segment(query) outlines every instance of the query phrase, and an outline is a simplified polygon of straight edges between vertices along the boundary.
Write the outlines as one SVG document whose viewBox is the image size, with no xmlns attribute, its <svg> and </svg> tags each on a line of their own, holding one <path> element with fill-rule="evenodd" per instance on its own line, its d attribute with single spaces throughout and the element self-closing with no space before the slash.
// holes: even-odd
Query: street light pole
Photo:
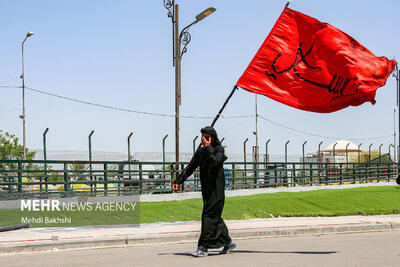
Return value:
<svg viewBox="0 0 400 267">
<path fill-rule="evenodd" d="M 25 104 L 25 91 L 24 72 L 24 44 L 27 38 L 28 38 L 34 34 L 33 32 L 28 32 L 26 35 L 25 39 L 23 41 L 21 46 L 22 48 L 22 72 L 20 77 L 22 80 L 22 106 L 23 113 L 21 117 L 23 121 L 23 159 L 26 160 L 26 123 Z"/>
<path fill-rule="evenodd" d="M 175 164 L 175 168 L 177 172 L 179 169 L 179 113 L 179 108 L 181 104 L 181 63 L 182 55 L 187 51 L 186 47 L 191 40 L 191 36 L 187 30 L 193 25 L 197 23 L 215 11 L 215 8 L 211 7 L 200 13 L 196 16 L 196 20 L 187 26 L 179 33 L 179 5 L 175 4 L 175 0 L 164 0 L 164 6 L 168 11 L 168 17 L 170 17 L 172 21 L 173 31 L 173 50 L 175 73 L 175 157 L 176 155 Z M 183 49 L 180 48 L 183 43 Z"/>
</svg>

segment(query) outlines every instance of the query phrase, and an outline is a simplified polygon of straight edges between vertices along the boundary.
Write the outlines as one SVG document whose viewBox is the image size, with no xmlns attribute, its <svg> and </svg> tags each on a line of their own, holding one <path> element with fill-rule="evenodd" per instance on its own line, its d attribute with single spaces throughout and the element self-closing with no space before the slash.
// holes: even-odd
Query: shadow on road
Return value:
<svg viewBox="0 0 400 267">
<path fill-rule="evenodd" d="M 247 254 L 256 253 L 277 254 L 290 254 L 288 253 L 295 254 L 301 254 L 318 255 L 322 255 L 338 253 L 335 251 L 268 251 L 248 250 L 233 250 L 229 253 L 233 254 L 240 253 L 249 253 Z M 187 256 L 192 256 L 191 253 L 183 253 L 180 252 L 176 253 L 160 253 L 157 255 L 168 255 Z M 209 256 L 214 256 L 219 255 L 219 251 L 209 251 L 208 257 Z"/>
</svg>

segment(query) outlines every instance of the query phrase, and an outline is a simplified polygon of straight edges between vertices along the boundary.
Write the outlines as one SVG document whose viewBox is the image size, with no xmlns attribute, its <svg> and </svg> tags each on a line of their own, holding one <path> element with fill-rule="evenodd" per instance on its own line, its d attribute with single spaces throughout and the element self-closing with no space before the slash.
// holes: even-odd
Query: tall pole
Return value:
<svg viewBox="0 0 400 267">
<path fill-rule="evenodd" d="M 255 94 L 255 128 L 256 144 L 256 149 L 255 153 L 256 153 L 255 155 L 256 163 L 258 163 L 258 156 L 259 152 L 258 143 L 258 111 L 257 98 L 257 94 Z"/>
<path fill-rule="evenodd" d="M 398 118 L 398 126 L 399 132 L 398 130 L 399 146 L 400 144 L 400 70 L 398 66 L 399 65 L 396 65 L 397 73 L 396 72 L 397 90 L 397 100 Z M 400 149 L 398 149 L 397 154 L 397 158 L 400 164 Z M 396 146 L 394 144 L 394 150 L 396 150 Z M 396 153 L 396 152 L 397 151 L 393 152 Z"/>
<path fill-rule="evenodd" d="M 396 80 L 396 84 L 397 90 L 396 89 L 397 95 L 397 101 L 398 119 L 398 126 L 399 132 L 398 130 L 399 146 L 400 144 L 400 70 L 397 64 L 395 67 L 395 69 L 392 75 L 394 76 Z M 397 152 L 396 150 L 396 143 L 394 143 L 394 146 L 395 154 L 397 153 L 397 158 L 400 164 L 400 150 L 399 148 Z M 396 157 L 396 156 L 394 157 L 395 159 Z"/>
<path fill-rule="evenodd" d="M 175 160 L 175 164 L 176 176 L 179 169 L 179 117 L 180 95 L 180 55 L 181 51 L 180 50 L 181 44 L 180 46 L 179 29 L 179 5 L 175 3 L 174 14 L 175 18 L 174 19 L 174 24 L 175 30 L 174 28 L 175 38 L 175 154 L 176 158 Z"/>
<path fill-rule="evenodd" d="M 381 148 L 383 145 L 384 144 L 380 144 L 379 149 L 379 162 L 381 162 Z M 390 158 L 390 153 L 389 156 Z"/>
<path fill-rule="evenodd" d="M 394 149 L 395 147 L 394 152 L 394 162 L 397 162 L 396 157 L 397 156 L 396 153 L 397 155 L 396 148 L 396 108 L 394 108 L 394 129 L 393 127 L 394 131 Z"/>
<path fill-rule="evenodd" d="M 193 155 L 195 152 L 195 143 L 198 137 L 197 135 L 193 140 Z"/>
<path fill-rule="evenodd" d="M 23 123 L 23 159 L 26 160 L 26 122 L 25 103 L 25 91 L 24 72 L 24 44 L 27 38 L 33 35 L 35 33 L 31 32 L 28 32 L 22 43 L 21 47 L 22 51 L 22 72 L 20 77 L 22 80 L 22 107 L 23 113 L 21 119 L 22 117 Z"/>
<path fill-rule="evenodd" d="M 358 146 L 358 165 L 360 162 L 360 155 L 361 149 L 360 148 L 362 144 L 361 142 Z"/>
</svg>

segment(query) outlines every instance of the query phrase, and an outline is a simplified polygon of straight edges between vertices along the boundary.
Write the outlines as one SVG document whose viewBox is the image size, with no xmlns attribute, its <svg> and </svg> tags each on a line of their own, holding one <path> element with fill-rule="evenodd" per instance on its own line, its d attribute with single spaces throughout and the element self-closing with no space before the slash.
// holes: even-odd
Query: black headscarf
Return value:
<svg viewBox="0 0 400 267">
<path fill-rule="evenodd" d="M 215 147 L 216 146 L 221 145 L 221 143 L 219 139 L 216 131 L 213 127 L 209 126 L 207 126 L 201 129 L 201 131 L 202 134 L 210 134 L 212 137 L 212 141 L 211 145 Z"/>
</svg>

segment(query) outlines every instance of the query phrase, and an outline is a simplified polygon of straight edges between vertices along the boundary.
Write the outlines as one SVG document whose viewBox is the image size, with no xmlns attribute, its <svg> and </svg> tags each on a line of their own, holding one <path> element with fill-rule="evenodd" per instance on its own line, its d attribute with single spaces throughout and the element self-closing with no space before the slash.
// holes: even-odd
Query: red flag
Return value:
<svg viewBox="0 0 400 267">
<path fill-rule="evenodd" d="M 376 90 L 385 84 L 388 77 L 397 63 L 395 60 L 389 60 L 385 57 L 377 57 L 347 34 L 329 24 L 321 22 L 313 18 L 286 7 L 280 16 L 266 39 L 239 80 L 236 85 L 250 92 L 264 95 L 284 104 L 303 110 L 325 113 L 336 111 L 351 106 L 357 106 L 367 101 L 375 104 L 375 99 Z"/>
</svg>

